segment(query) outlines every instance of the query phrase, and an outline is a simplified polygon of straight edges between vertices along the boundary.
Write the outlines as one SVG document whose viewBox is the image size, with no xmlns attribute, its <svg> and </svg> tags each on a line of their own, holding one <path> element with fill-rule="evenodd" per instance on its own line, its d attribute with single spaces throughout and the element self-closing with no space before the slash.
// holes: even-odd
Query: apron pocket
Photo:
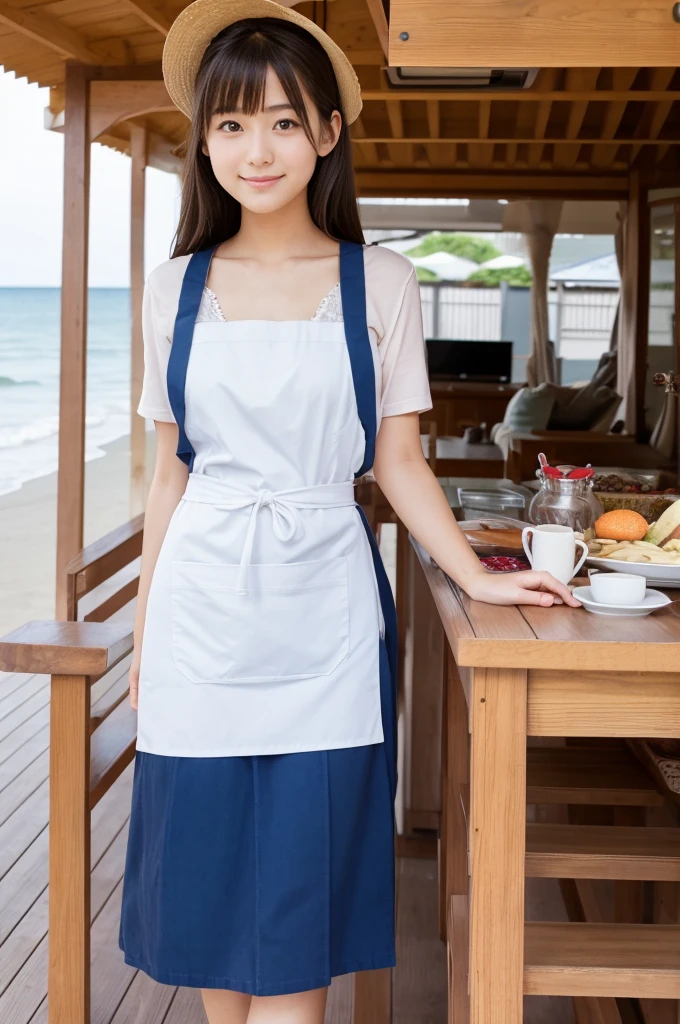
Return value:
<svg viewBox="0 0 680 1024">
<path fill-rule="evenodd" d="M 349 653 L 349 605 L 347 556 L 285 564 L 251 564 L 248 570 L 247 593 L 237 593 L 239 566 L 174 560 L 170 566 L 171 627 L 173 660 L 177 669 L 193 683 L 248 683 L 291 680 L 330 675 Z"/>
</svg>

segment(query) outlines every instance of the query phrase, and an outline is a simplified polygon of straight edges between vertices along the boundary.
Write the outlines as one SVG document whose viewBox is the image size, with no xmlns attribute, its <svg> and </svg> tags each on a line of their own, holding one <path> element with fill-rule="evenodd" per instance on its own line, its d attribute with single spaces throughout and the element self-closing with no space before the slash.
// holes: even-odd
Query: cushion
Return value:
<svg viewBox="0 0 680 1024">
<path fill-rule="evenodd" d="M 548 424 L 548 429 L 561 430 L 589 430 L 604 419 L 609 412 L 613 416 L 621 401 L 621 396 L 612 388 L 606 385 L 598 385 L 592 382 L 577 389 L 547 385 L 553 389 L 555 399 Z"/>
<path fill-rule="evenodd" d="M 555 397 L 550 385 L 542 384 L 534 388 L 528 387 L 521 388 L 511 399 L 506 408 L 503 422 L 503 426 L 516 433 L 526 433 L 543 430 L 547 428 L 555 401 Z"/>
</svg>

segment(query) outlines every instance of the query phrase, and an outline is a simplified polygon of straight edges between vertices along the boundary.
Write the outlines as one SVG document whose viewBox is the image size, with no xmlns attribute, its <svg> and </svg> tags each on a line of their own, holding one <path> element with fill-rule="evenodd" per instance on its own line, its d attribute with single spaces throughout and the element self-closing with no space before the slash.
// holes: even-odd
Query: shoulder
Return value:
<svg viewBox="0 0 680 1024">
<path fill-rule="evenodd" d="M 410 278 L 415 276 L 415 268 L 413 264 L 407 257 L 396 251 L 380 245 L 365 245 L 364 250 L 364 263 L 368 286 L 374 282 L 377 288 L 390 287 L 394 296 L 394 289 L 402 292 Z"/>
<path fill-rule="evenodd" d="M 150 289 L 160 301 L 166 296 L 171 300 L 177 292 L 178 296 L 184 274 L 191 256 L 189 254 L 167 260 L 155 267 L 148 276 L 147 281 Z"/>
<path fill-rule="evenodd" d="M 374 328 L 379 344 L 393 333 L 400 318 L 409 315 L 413 308 L 420 310 L 420 293 L 415 268 L 409 259 L 396 251 L 376 245 L 364 247 L 364 261 L 366 284 L 367 311 L 369 326 Z"/>
<path fill-rule="evenodd" d="M 167 260 L 155 267 L 147 277 L 145 292 L 151 318 L 155 329 L 159 337 L 165 337 L 169 341 L 172 335 L 174 322 L 177 314 L 183 278 L 191 255 L 185 255 Z"/>
<path fill-rule="evenodd" d="M 147 277 L 144 292 L 143 312 L 145 333 L 149 340 L 153 338 L 157 345 L 161 345 L 162 339 L 170 343 L 178 307 L 182 281 L 190 257 L 188 255 L 167 260 L 155 267 Z"/>
</svg>

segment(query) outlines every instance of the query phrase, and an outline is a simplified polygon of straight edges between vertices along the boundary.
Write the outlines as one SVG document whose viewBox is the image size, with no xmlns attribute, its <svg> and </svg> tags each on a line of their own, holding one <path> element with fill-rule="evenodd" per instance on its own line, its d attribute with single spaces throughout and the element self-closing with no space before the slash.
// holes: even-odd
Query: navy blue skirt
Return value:
<svg viewBox="0 0 680 1024">
<path fill-rule="evenodd" d="M 126 963 L 140 969 L 160 983 L 191 987 L 228 989 L 260 996 L 285 994 L 327 986 L 334 975 L 395 966 L 394 815 L 390 769 L 396 726 L 396 709 L 385 644 L 380 640 L 380 685 L 385 743 L 291 754 L 200 758 L 157 755 L 140 751 L 136 755 L 119 936 Z"/>
</svg>

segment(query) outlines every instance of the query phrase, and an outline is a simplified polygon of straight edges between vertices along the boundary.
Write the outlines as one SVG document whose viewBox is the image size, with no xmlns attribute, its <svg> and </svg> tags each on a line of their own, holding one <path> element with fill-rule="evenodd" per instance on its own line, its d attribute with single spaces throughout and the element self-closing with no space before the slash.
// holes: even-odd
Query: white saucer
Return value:
<svg viewBox="0 0 680 1024">
<path fill-rule="evenodd" d="M 666 595 L 654 589 L 647 589 L 644 601 L 637 605 L 611 605 L 595 601 L 591 586 L 580 586 L 573 589 L 573 596 L 580 601 L 586 610 L 595 614 L 623 617 L 636 617 L 645 616 L 671 603 L 671 599 Z"/>
</svg>

